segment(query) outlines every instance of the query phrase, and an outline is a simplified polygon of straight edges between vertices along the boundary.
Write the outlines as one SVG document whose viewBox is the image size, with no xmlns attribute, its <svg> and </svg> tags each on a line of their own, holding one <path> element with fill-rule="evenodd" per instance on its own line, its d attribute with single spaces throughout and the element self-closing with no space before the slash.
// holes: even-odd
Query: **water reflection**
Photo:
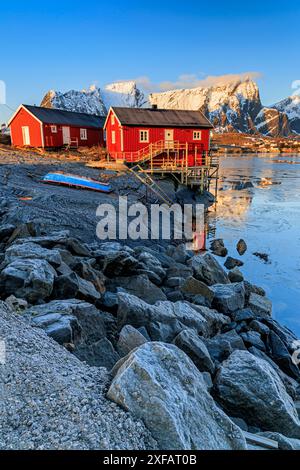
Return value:
<svg viewBox="0 0 300 470">
<path fill-rule="evenodd" d="M 231 256 L 242 259 L 245 264 L 242 270 L 246 279 L 265 288 L 273 303 L 274 309 L 273 316 L 294 330 L 300 335 L 300 313 L 298 316 L 300 287 L 300 166 L 295 163 L 300 163 L 300 155 L 268 155 L 255 156 L 251 155 L 237 156 L 229 156 L 221 158 L 220 179 L 220 188 L 217 207 L 209 211 L 207 223 L 208 238 L 223 238 Z M 239 257 L 236 248 L 236 243 L 240 238 L 244 238 L 248 245 L 248 250 L 243 257 Z M 271 263 L 266 263 L 252 254 L 257 251 L 268 254 Z"/>
</svg>

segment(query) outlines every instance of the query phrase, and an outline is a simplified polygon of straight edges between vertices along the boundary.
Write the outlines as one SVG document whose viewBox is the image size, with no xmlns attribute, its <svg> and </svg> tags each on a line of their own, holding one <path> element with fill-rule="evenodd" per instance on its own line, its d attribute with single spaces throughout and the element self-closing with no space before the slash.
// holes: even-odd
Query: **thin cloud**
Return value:
<svg viewBox="0 0 300 470">
<path fill-rule="evenodd" d="M 200 78 L 193 74 L 187 74 L 179 76 L 178 80 L 174 82 L 170 81 L 161 82 L 159 86 L 162 92 L 163 91 L 186 88 L 207 87 L 222 85 L 225 85 L 229 83 L 236 82 L 242 82 L 248 79 L 252 79 L 254 80 L 260 77 L 262 75 L 258 72 L 247 72 L 239 74 L 228 74 L 224 75 L 216 76 L 211 75 L 204 78 Z"/>
</svg>

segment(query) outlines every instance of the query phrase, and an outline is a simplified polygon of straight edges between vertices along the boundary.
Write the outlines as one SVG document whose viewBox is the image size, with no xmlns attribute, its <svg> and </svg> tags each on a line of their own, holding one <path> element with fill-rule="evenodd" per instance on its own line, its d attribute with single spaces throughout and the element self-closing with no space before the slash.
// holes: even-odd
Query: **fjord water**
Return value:
<svg viewBox="0 0 300 470">
<path fill-rule="evenodd" d="M 214 238 L 223 238 L 230 255 L 240 259 L 244 262 L 244 266 L 240 268 L 247 280 L 264 288 L 268 296 L 273 302 L 273 317 L 284 325 L 290 328 L 300 337 L 300 155 L 292 154 L 262 154 L 258 155 L 220 156 L 220 175 L 218 201 L 215 211 L 212 207 L 209 213 L 208 220 L 210 228 L 215 229 Z M 241 238 L 245 239 L 248 246 L 247 252 L 241 258 L 236 251 L 236 243 Z M 266 253 L 269 257 L 269 261 L 265 262 L 252 254 L 255 252 Z M 237 189 L 250 181 L 255 187 L 244 189 Z"/>
</svg>

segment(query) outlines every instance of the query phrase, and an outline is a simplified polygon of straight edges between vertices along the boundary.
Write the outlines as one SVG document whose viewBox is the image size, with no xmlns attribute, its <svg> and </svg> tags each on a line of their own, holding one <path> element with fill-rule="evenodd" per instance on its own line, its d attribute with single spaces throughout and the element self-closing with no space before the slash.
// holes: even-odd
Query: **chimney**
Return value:
<svg viewBox="0 0 300 470">
<path fill-rule="evenodd" d="M 158 109 L 157 104 L 152 104 L 152 110 L 157 110 Z"/>
</svg>

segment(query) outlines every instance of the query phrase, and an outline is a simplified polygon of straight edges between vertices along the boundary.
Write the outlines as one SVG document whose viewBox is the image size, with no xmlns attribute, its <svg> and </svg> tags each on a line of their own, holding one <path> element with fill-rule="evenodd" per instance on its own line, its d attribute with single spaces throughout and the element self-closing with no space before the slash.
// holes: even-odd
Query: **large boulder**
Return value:
<svg viewBox="0 0 300 470">
<path fill-rule="evenodd" d="M 175 337 L 173 342 L 176 346 L 182 350 L 189 356 L 196 366 L 201 372 L 206 372 L 213 373 L 215 368 L 212 360 L 206 347 L 204 342 L 194 330 L 184 330 Z"/>
<path fill-rule="evenodd" d="M 224 244 L 224 243 L 223 239 L 216 239 L 212 241 L 210 245 L 210 248 L 213 253 L 218 256 L 225 257 L 228 253 L 228 251 Z"/>
<path fill-rule="evenodd" d="M 212 291 L 214 292 L 214 296 L 212 305 L 219 311 L 229 315 L 238 310 L 243 309 L 245 302 L 245 289 L 243 283 L 233 283 L 229 284 L 218 284 L 211 286 Z"/>
<path fill-rule="evenodd" d="M 59 266 L 62 262 L 61 256 L 58 250 L 53 249 L 51 250 L 44 248 L 39 245 L 35 243 L 29 242 L 23 242 L 25 243 L 13 244 L 6 250 L 4 263 L 7 265 L 11 263 L 15 260 L 19 258 L 23 258 L 24 259 L 28 258 L 33 259 L 43 259 L 55 267 Z"/>
<path fill-rule="evenodd" d="M 194 276 L 201 281 L 210 286 L 214 284 L 226 284 L 230 283 L 228 276 L 225 271 L 222 267 L 211 254 L 208 253 L 204 254 L 199 254 L 193 257 L 190 261 L 191 266 L 194 271 Z"/>
<path fill-rule="evenodd" d="M 120 287 L 129 293 L 144 300 L 146 302 L 150 304 L 154 304 L 158 301 L 167 300 L 166 296 L 160 288 L 151 282 L 147 276 L 143 274 L 138 275 L 134 275 L 129 277 L 119 277 L 115 279 L 111 285 L 116 286 Z"/>
<path fill-rule="evenodd" d="M 207 301 L 210 305 L 214 297 L 214 293 L 213 290 L 204 283 L 195 278 L 191 276 L 190 276 L 183 282 L 180 288 L 181 292 L 185 295 L 192 296 L 200 296 L 204 297 Z"/>
<path fill-rule="evenodd" d="M 62 244 L 66 244 L 70 236 L 70 232 L 66 230 L 67 231 L 60 231 L 52 232 L 52 233 L 48 235 L 36 236 L 28 237 L 28 235 L 25 236 L 25 240 L 24 239 L 24 237 L 20 237 L 20 235 L 15 241 L 14 239 L 14 244 L 23 244 L 24 242 L 26 239 L 26 243 L 30 242 L 35 243 L 45 248 L 49 248 L 50 249 L 57 245 Z"/>
<path fill-rule="evenodd" d="M 234 351 L 226 361 L 222 365 L 217 375 L 215 384 L 218 397 L 223 405 L 232 415 L 244 418 L 248 424 L 258 427 L 262 430 L 280 432 L 289 437 L 300 438 L 300 424 L 296 408 L 291 398 L 288 394 L 281 380 L 274 369 L 267 361 L 258 358 L 247 351 Z"/>
<path fill-rule="evenodd" d="M 265 297 L 252 292 L 249 298 L 248 305 L 255 314 L 260 317 L 267 317 L 271 316 L 272 312 L 272 304 L 270 300 L 269 299 Z"/>
<path fill-rule="evenodd" d="M 166 270 L 162 267 L 161 263 L 157 257 L 152 254 L 148 252 L 141 252 L 138 256 L 139 261 L 142 265 L 141 272 L 146 272 L 150 280 L 156 284 L 160 285 L 162 282 L 166 275 Z"/>
<path fill-rule="evenodd" d="M 124 249 L 118 250 L 110 249 L 112 250 L 102 248 L 102 251 L 99 251 L 94 255 L 100 268 L 106 276 L 110 277 L 121 276 L 128 276 L 133 274 L 137 274 L 138 270 L 143 268 L 143 264 L 133 256 L 134 252 Z"/>
<path fill-rule="evenodd" d="M 74 354 L 82 361 L 86 362 L 90 366 L 100 367 L 104 367 L 111 370 L 118 361 L 120 357 L 110 341 L 106 338 L 103 338 L 91 344 L 86 344 L 82 343 L 75 349 Z"/>
<path fill-rule="evenodd" d="M 284 343 L 280 338 L 274 331 L 270 331 L 269 335 L 269 339 L 268 343 L 271 350 L 271 356 L 275 363 L 277 363 L 280 368 L 287 374 L 296 379 L 300 379 L 300 372 L 298 367 L 293 361 L 290 353 Z"/>
<path fill-rule="evenodd" d="M 32 307 L 25 312 L 24 316 L 32 326 L 44 329 L 47 335 L 51 337 L 61 344 L 66 343 L 75 343 L 82 342 L 91 344 L 105 337 L 107 333 L 106 326 L 106 320 L 108 315 L 96 309 L 95 305 L 76 299 L 69 299 L 67 300 L 55 300 L 45 304 Z"/>
<path fill-rule="evenodd" d="M 52 294 L 54 281 L 56 276 L 56 273 L 52 266 L 45 260 L 35 259 L 19 258 L 6 266 L 2 271 L 0 275 L 0 287 L 2 292 L 7 296 L 12 294 L 19 298 L 26 299 L 28 302 L 33 304 L 47 298 Z"/>
<path fill-rule="evenodd" d="M 155 342 L 144 344 L 118 363 L 112 371 L 115 375 L 108 392 L 108 398 L 114 401 L 143 421 L 158 443 L 159 448 L 168 450 L 177 449 L 246 449 L 246 444 L 242 432 L 223 412 L 215 403 L 209 394 L 202 375 L 185 353 L 173 345 Z"/>
<path fill-rule="evenodd" d="M 124 293 L 119 293 L 118 319 L 118 323 L 120 330 L 125 324 L 130 324 L 136 328 L 145 327 L 147 330 L 152 340 L 170 342 L 184 329 L 188 328 L 192 328 L 198 333 L 205 334 L 207 325 L 205 318 L 188 304 L 184 302 L 178 302 L 174 303 L 167 301 L 158 302 L 154 305 L 148 304 L 142 300 L 132 295 Z"/>
<path fill-rule="evenodd" d="M 205 330 L 202 334 L 206 337 L 211 337 L 217 335 L 225 327 L 230 323 L 230 318 L 226 315 L 220 313 L 216 310 L 207 307 L 202 305 L 195 305 L 193 302 L 188 304 L 202 316 L 206 322 Z"/>
<path fill-rule="evenodd" d="M 117 346 L 118 351 L 121 356 L 125 356 L 131 352 L 134 349 L 138 347 L 147 342 L 147 340 L 143 334 L 138 330 L 130 325 L 125 325 L 120 332 L 118 341 Z"/>
<path fill-rule="evenodd" d="M 61 275 L 55 279 L 54 287 L 53 292 L 53 296 L 57 299 L 67 299 L 76 298 L 90 302 L 96 302 L 100 299 L 101 295 L 96 289 L 94 285 L 89 281 L 82 279 L 76 273 L 72 272 L 69 274 Z"/>
</svg>

